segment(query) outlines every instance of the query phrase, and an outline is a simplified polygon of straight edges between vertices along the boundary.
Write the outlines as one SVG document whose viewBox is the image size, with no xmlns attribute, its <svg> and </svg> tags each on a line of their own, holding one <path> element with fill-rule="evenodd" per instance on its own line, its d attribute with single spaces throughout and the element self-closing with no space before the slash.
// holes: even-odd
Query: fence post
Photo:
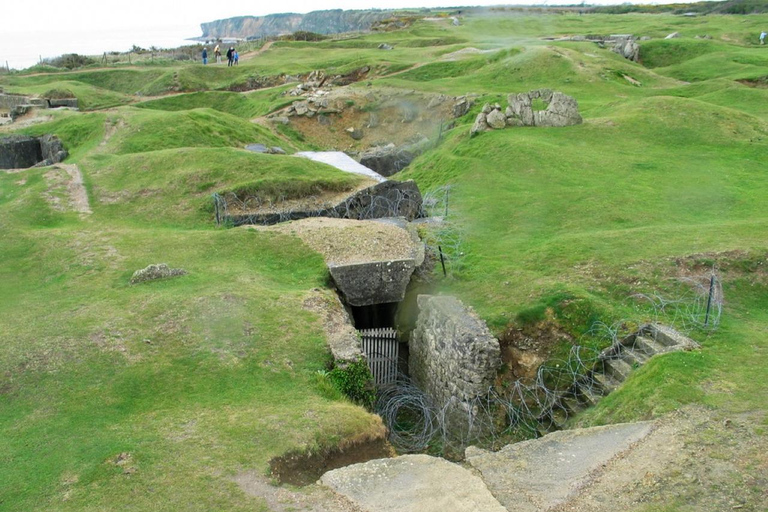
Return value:
<svg viewBox="0 0 768 512">
<path fill-rule="evenodd" d="M 704 324 L 705 328 L 708 324 L 709 319 L 712 300 L 714 292 L 715 278 L 715 274 L 713 273 L 710 280 L 710 285 L 707 305 Z"/>
<path fill-rule="evenodd" d="M 439 251 L 440 259 L 442 267 L 443 273 L 444 273 L 444 277 L 447 277 L 446 268 L 445 266 L 443 252 L 441 246 L 439 245 L 438 247 Z"/>
</svg>

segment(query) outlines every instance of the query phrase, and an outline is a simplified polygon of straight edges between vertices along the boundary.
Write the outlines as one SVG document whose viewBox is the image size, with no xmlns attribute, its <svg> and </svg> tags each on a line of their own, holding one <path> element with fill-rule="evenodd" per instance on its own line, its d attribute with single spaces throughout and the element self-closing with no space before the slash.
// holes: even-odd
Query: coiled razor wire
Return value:
<svg viewBox="0 0 768 512">
<path fill-rule="evenodd" d="M 456 407 L 456 403 L 434 404 L 427 395 L 405 376 L 401 376 L 393 386 L 381 391 L 376 402 L 376 412 L 382 417 L 390 432 L 390 441 L 397 450 L 403 452 L 418 452 L 437 444 L 444 455 L 449 446 L 455 451 L 474 444 L 498 448 L 511 439 L 519 440 L 538 436 L 561 427 L 573 414 L 573 406 L 583 408 L 591 405 L 590 397 L 601 397 L 605 392 L 593 377 L 604 369 L 607 362 L 622 358 L 625 350 L 643 350 L 637 337 L 631 337 L 630 322 L 620 321 L 612 324 L 596 322 L 586 334 L 601 346 L 609 346 L 603 350 L 581 345 L 572 346 L 566 359 L 549 361 L 539 367 L 532 382 L 520 379 L 490 388 L 483 394 Z M 684 286 L 677 298 L 669 299 L 659 295 L 632 295 L 636 299 L 650 303 L 653 321 L 672 325 L 683 334 L 688 334 L 695 328 L 716 329 L 722 313 L 723 295 L 719 277 L 714 274 L 680 281 Z M 709 322 L 705 327 L 706 307 L 709 302 Z M 464 417 L 457 421 L 456 416 L 461 410 Z"/>
</svg>

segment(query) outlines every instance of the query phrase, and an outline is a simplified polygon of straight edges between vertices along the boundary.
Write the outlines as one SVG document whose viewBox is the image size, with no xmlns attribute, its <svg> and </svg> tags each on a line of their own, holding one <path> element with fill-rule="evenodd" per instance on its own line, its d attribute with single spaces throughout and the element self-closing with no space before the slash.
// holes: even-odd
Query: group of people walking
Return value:
<svg viewBox="0 0 768 512">
<path fill-rule="evenodd" d="M 239 64 L 239 55 L 237 51 L 234 47 L 231 47 L 227 50 L 226 55 L 228 63 L 228 67 L 234 66 Z M 217 44 L 213 51 L 215 60 L 217 64 L 221 64 L 221 57 L 222 53 L 219 45 Z M 208 64 L 208 52 L 207 47 L 204 47 L 202 53 L 202 60 L 204 65 Z"/>
</svg>

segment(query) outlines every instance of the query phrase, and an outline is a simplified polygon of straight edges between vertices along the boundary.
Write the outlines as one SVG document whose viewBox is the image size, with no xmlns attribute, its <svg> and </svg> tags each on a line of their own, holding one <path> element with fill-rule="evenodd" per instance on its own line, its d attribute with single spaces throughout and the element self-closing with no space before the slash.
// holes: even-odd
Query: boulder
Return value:
<svg viewBox="0 0 768 512">
<path fill-rule="evenodd" d="M 364 136 L 364 134 L 362 130 L 357 128 L 352 127 L 348 127 L 345 131 L 353 140 L 357 140 L 357 141 L 361 140 Z"/>
<path fill-rule="evenodd" d="M 385 43 L 381 43 L 378 47 L 378 49 L 383 50 L 393 50 L 394 48 L 394 47 L 390 45 Z"/>
<path fill-rule="evenodd" d="M 639 62 L 640 47 L 632 36 L 625 39 L 618 39 L 612 49 L 612 51 L 622 56 L 627 59 L 635 62 Z"/>
<path fill-rule="evenodd" d="M 578 104 L 574 98 L 559 92 L 554 92 L 545 111 L 539 111 L 535 112 L 535 126 L 563 127 L 582 123 L 582 118 L 579 113 L 578 108 Z"/>
<path fill-rule="evenodd" d="M 503 129 L 506 125 L 506 116 L 499 110 L 495 109 L 486 116 L 486 121 L 489 126 L 494 129 Z"/>
<path fill-rule="evenodd" d="M 452 108 L 452 114 L 454 118 L 462 117 L 468 113 L 472 105 L 471 101 L 465 97 L 461 97 L 457 99 Z"/>
<path fill-rule="evenodd" d="M 669 39 L 678 38 L 680 37 L 680 33 L 678 32 L 673 32 L 665 37 L 665 39 Z"/>
<path fill-rule="evenodd" d="M 130 281 L 132 285 L 148 281 L 166 278 L 179 276 L 187 274 L 186 270 L 178 268 L 177 269 L 171 268 L 166 263 L 152 264 L 143 269 L 135 271 Z"/>
<path fill-rule="evenodd" d="M 559 92 L 546 89 L 539 89 L 528 93 L 508 95 L 509 107 L 506 112 L 509 125 L 536 126 L 555 126 L 559 127 L 579 124 L 583 121 L 578 110 L 578 104 L 574 98 Z M 541 99 L 548 107 L 544 110 L 533 111 L 533 99 Z"/>
<path fill-rule="evenodd" d="M 473 136 L 481 132 L 491 130 L 487 122 L 487 115 L 481 112 L 477 117 L 470 131 L 470 135 Z"/>
<path fill-rule="evenodd" d="M 255 144 L 250 144 L 245 146 L 245 149 L 252 152 L 261 153 L 267 153 L 268 151 L 268 147 L 263 144 L 257 144 L 259 143 Z"/>
</svg>

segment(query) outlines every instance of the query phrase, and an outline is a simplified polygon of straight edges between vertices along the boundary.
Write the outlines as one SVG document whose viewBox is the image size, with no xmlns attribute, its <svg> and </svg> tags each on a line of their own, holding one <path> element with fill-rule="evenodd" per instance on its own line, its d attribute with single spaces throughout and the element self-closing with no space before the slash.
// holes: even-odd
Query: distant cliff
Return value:
<svg viewBox="0 0 768 512">
<path fill-rule="evenodd" d="M 247 16 L 224 19 L 201 24 L 203 38 L 230 37 L 245 38 L 249 37 L 272 36 L 288 34 L 298 31 L 305 31 L 325 34 L 329 34 L 362 30 L 368 30 L 373 23 L 393 16 L 393 11 L 375 10 L 338 10 L 315 11 L 305 14 L 288 13 L 274 14 L 259 17 Z"/>
</svg>

